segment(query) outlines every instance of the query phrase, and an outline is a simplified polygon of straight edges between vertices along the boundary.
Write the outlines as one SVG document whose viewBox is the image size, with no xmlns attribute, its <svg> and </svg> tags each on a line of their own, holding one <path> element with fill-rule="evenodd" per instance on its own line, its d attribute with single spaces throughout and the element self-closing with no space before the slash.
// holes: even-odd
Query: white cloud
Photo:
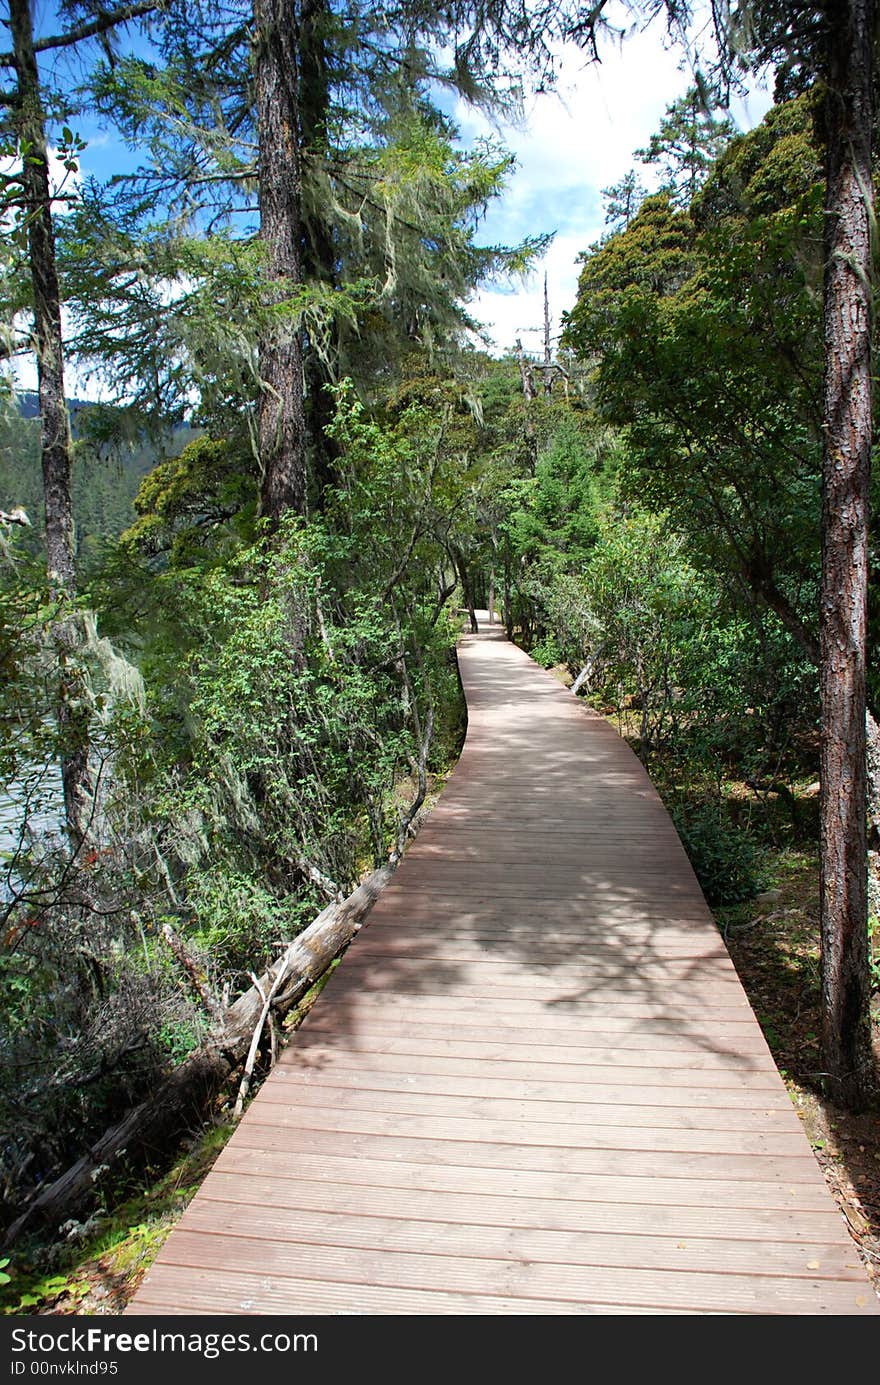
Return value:
<svg viewBox="0 0 880 1385">
<path fill-rule="evenodd" d="M 52 212 L 54 217 L 62 216 L 70 212 L 81 188 L 82 174 L 80 169 L 73 171 L 66 168 L 56 149 L 49 147 L 49 173 L 51 194 L 53 199 Z M 4 373 L 10 371 L 16 388 L 21 391 L 36 391 L 38 382 L 36 360 L 30 352 L 15 357 L 5 368 Z M 7 176 L 21 171 L 21 161 L 13 156 L 0 160 L 0 176 Z M 21 315 L 12 325 L 15 332 L 23 336 L 27 332 L 29 324 L 27 315 Z M 62 325 L 66 334 L 68 319 L 64 309 L 62 309 Z M 6 231 L 10 228 L 11 217 L 7 216 L 5 224 Z"/>
<path fill-rule="evenodd" d="M 460 103 L 454 114 L 466 144 L 479 136 L 498 134 L 518 160 L 509 190 L 489 212 L 481 228 L 481 241 L 513 244 L 528 235 L 555 232 L 555 241 L 528 284 L 513 290 L 493 288 L 481 292 L 470 305 L 473 316 L 485 324 L 497 350 L 506 350 L 520 334 L 527 349 L 539 347 L 539 336 L 525 337 L 523 328 L 540 328 L 543 321 L 543 271 L 548 273 L 551 311 L 558 326 L 559 314 L 574 305 L 578 271 L 575 258 L 602 234 L 604 218 L 601 190 L 618 181 L 633 166 L 633 151 L 647 144 L 669 104 L 690 87 L 694 77 L 679 48 L 671 46 L 662 25 L 655 24 L 645 31 L 631 33 L 621 42 L 608 41 L 601 46 L 601 63 L 586 64 L 583 52 L 569 45 L 560 52 L 560 75 L 557 93 L 533 97 L 520 128 L 505 124 L 497 131 L 483 115 Z M 751 128 L 771 105 L 769 94 L 756 88 L 747 103 L 735 106 L 732 113 L 742 128 Z M 651 183 L 648 169 L 642 180 Z"/>
<path fill-rule="evenodd" d="M 64 162 L 55 148 L 50 147 L 48 152 L 49 156 L 49 174 L 50 188 L 53 201 L 53 215 L 63 215 L 69 212 L 80 191 L 82 180 L 81 170 L 71 171 L 64 166 Z M 20 157 L 7 155 L 0 160 L 0 175 L 5 179 L 21 172 L 22 165 Z M 9 226 L 12 217 L 8 214 L 4 225 Z"/>
</svg>

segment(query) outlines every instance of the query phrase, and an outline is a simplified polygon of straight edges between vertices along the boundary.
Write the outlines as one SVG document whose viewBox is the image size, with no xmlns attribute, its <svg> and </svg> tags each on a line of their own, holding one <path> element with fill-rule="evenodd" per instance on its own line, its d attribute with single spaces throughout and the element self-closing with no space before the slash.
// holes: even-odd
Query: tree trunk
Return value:
<svg viewBox="0 0 880 1385">
<path fill-rule="evenodd" d="M 517 354 L 521 376 L 524 398 L 530 403 L 535 397 L 536 393 L 532 368 L 531 364 L 526 356 L 519 337 L 516 343 Z"/>
<path fill-rule="evenodd" d="M 17 133 L 22 152 L 22 189 L 27 222 L 28 252 L 32 286 L 39 397 L 48 579 L 54 595 L 62 601 L 62 612 L 53 629 L 60 673 L 57 714 L 61 751 L 61 767 L 66 823 L 73 845 L 78 846 L 86 835 L 93 799 L 88 763 L 88 719 L 82 708 L 78 676 L 70 662 L 80 638 L 75 620 L 64 610 L 63 602 L 76 591 L 75 548 L 71 485 L 71 442 L 65 390 L 60 291 L 57 271 L 48 152 L 29 0 L 10 0 L 10 22 L 17 75 Z"/>
<path fill-rule="evenodd" d="M 548 277 L 545 271 L 544 280 L 544 348 L 543 385 L 545 397 L 549 400 L 552 396 L 553 381 L 554 373 L 552 364 L 548 288 Z"/>
<path fill-rule="evenodd" d="M 289 0 L 254 0 L 255 78 L 259 156 L 260 235 L 264 247 L 269 311 L 295 298 L 303 286 L 302 242 L 303 238 L 301 136 L 298 107 L 299 58 L 296 12 Z M 275 523 L 287 507 L 305 513 L 307 494 L 302 325 L 298 314 L 286 307 L 265 327 L 258 350 L 261 387 L 259 414 L 259 443 L 262 475 L 260 501 L 262 513 Z"/>
<path fill-rule="evenodd" d="M 462 555 L 456 551 L 454 555 L 454 564 L 457 571 L 462 588 L 463 597 L 469 618 L 470 629 L 472 633 L 478 633 L 479 627 L 475 609 L 473 590 L 470 573 Z"/>
<path fill-rule="evenodd" d="M 825 355 L 821 597 L 820 601 L 821 835 L 820 902 L 823 1006 L 822 1053 L 829 1095 L 841 1105 L 858 1109 L 867 1099 L 871 1075 L 867 915 L 866 796 L 866 629 L 868 562 L 868 502 L 872 432 L 871 351 L 872 309 L 871 223 L 873 218 L 871 157 L 873 0 L 831 0 L 826 12 L 829 44 L 826 98 L 826 256 L 824 298 Z"/>
<path fill-rule="evenodd" d="M 42 436 L 42 460 L 45 504 L 48 571 L 52 585 L 72 592 L 75 586 L 74 525 L 71 498 L 71 455 L 69 425 L 64 388 L 62 326 L 52 213 L 48 155 L 29 0 L 10 0 L 10 17 L 18 79 L 18 134 L 21 147 L 28 150 L 23 162 L 22 181 L 27 218 L 29 259 L 34 301 L 34 314 Z"/>
<path fill-rule="evenodd" d="M 327 41 L 330 19 L 326 0 L 302 0 L 299 33 L 299 111 L 302 157 L 316 182 L 328 158 L 327 122 L 329 99 L 329 78 Z M 334 403 L 327 386 L 336 380 L 335 363 L 339 356 L 335 325 L 331 324 L 322 351 L 314 339 L 307 337 L 304 342 L 305 414 L 308 471 L 319 508 L 324 491 L 336 481 L 339 447 L 325 432 L 334 417 Z M 332 288 L 337 286 L 337 262 L 332 227 L 313 197 L 308 210 L 304 215 L 303 258 L 303 277 Z"/>
</svg>

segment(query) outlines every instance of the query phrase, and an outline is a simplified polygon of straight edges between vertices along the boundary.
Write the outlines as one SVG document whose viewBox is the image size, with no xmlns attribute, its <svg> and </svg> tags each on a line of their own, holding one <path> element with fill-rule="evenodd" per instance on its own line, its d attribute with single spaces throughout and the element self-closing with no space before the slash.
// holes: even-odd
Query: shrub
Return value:
<svg viewBox="0 0 880 1385">
<path fill-rule="evenodd" d="M 727 820 L 719 804 L 706 802 L 695 805 L 678 805 L 671 810 L 673 821 L 708 903 L 712 906 L 730 906 L 751 898 L 765 885 L 760 848 L 744 827 L 736 827 Z"/>
</svg>

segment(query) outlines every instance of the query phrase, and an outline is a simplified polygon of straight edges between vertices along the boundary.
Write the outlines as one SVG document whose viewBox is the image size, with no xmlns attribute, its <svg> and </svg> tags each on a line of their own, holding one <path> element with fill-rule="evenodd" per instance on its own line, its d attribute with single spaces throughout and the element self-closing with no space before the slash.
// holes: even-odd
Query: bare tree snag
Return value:
<svg viewBox="0 0 880 1385">
<path fill-rule="evenodd" d="M 554 377 L 554 370 L 552 361 L 548 283 L 548 277 L 545 270 L 544 281 L 544 342 L 543 383 L 544 393 L 547 399 L 551 399 Z"/>
<path fill-rule="evenodd" d="M 517 353 L 523 389 L 524 398 L 529 402 L 536 397 L 532 365 L 526 355 L 520 339 L 518 338 L 516 344 Z"/>
<path fill-rule="evenodd" d="M 873 0 L 831 0 L 826 11 L 828 54 L 826 90 L 826 202 L 824 312 L 825 359 L 821 595 L 820 599 L 821 811 L 820 910 L 823 1002 L 822 1051 L 826 1085 L 833 1100 L 846 1107 L 859 1108 L 867 1101 L 872 1072 L 870 1036 L 867 916 L 866 765 L 866 657 L 869 487 L 872 432 L 871 342 L 872 324 L 872 170 Z"/>
</svg>

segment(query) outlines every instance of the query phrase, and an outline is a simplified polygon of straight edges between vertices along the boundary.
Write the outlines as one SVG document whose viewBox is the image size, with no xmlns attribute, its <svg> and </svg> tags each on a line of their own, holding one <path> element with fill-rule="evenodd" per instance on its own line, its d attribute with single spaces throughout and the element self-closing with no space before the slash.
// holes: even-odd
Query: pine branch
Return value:
<svg viewBox="0 0 880 1385">
<path fill-rule="evenodd" d="M 34 52 L 50 51 L 60 48 L 72 46 L 79 42 L 105 33 L 116 26 L 147 15 L 157 10 L 164 8 L 165 0 L 139 0 L 139 2 L 122 5 L 117 9 L 90 20 L 86 21 L 64 33 L 36 40 L 34 44 Z M 0 67 L 15 67 L 15 57 L 12 52 L 0 53 Z"/>
</svg>

